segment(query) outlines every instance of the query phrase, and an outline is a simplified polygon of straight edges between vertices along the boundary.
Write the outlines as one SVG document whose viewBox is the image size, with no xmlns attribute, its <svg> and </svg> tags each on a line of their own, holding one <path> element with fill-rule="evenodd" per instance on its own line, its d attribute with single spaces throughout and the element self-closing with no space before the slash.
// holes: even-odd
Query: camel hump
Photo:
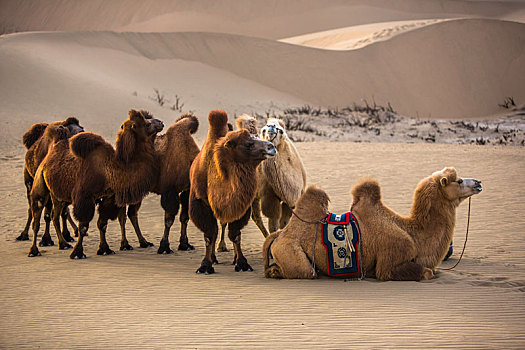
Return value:
<svg viewBox="0 0 525 350">
<path fill-rule="evenodd" d="M 222 110 L 212 110 L 209 114 L 209 115 L 208 119 L 210 127 L 216 130 L 219 130 L 224 129 L 228 122 L 228 117 L 226 112 Z"/>
<path fill-rule="evenodd" d="M 48 125 L 47 123 L 38 123 L 33 125 L 32 125 L 28 130 L 23 136 L 22 141 L 25 147 L 28 149 L 42 136 L 44 132 Z"/>
<path fill-rule="evenodd" d="M 100 135 L 95 134 L 91 132 L 85 132 L 73 136 L 70 140 L 70 148 L 73 154 L 78 157 L 85 158 L 89 156 L 93 151 L 100 147 L 105 147 L 107 143 Z"/>
<path fill-rule="evenodd" d="M 199 121 L 197 117 L 194 114 L 190 113 L 185 113 L 179 118 L 178 118 L 176 122 L 177 124 L 182 123 L 187 127 L 190 134 L 194 134 L 198 129 L 199 125 Z"/>
<path fill-rule="evenodd" d="M 373 202 L 379 202 L 381 199 L 381 193 L 380 186 L 377 180 L 367 177 L 362 179 L 352 188 L 351 192 L 354 198 L 354 202 L 358 202 L 360 199 L 365 197 L 369 199 Z"/>
</svg>

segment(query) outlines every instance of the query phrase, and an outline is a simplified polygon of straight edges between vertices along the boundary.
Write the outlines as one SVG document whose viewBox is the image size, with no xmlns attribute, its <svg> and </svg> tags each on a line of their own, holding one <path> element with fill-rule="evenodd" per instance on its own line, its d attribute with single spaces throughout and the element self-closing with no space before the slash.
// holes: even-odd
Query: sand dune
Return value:
<svg viewBox="0 0 525 350">
<path fill-rule="evenodd" d="M 258 110 L 263 111 L 273 106 L 307 103 L 315 105 L 343 107 L 365 99 L 384 105 L 390 102 L 397 112 L 413 117 L 450 119 L 485 116 L 501 111 L 498 105 L 506 96 L 513 96 L 518 102 L 525 100 L 525 90 L 522 82 L 525 75 L 525 24 L 489 20 L 466 19 L 436 23 L 357 50 L 340 52 L 315 49 L 245 36 L 211 33 L 138 33 L 86 32 L 28 33 L 4 36 L 0 40 L 0 61 L 3 83 L 0 88 L 4 101 L 1 117 L 19 122 L 22 114 L 29 120 L 8 137 L 16 140 L 26 127 L 43 115 L 60 117 L 64 115 L 75 114 L 84 119 L 91 113 L 105 115 L 109 124 L 117 122 L 128 108 L 135 106 L 149 108 L 154 112 L 164 113 L 149 98 L 155 88 L 181 96 L 187 109 L 204 114 L 211 108 L 224 107 L 232 114 Z"/>
<path fill-rule="evenodd" d="M 41 3 L 29 0 L 4 0 L 0 5 L 0 32 L 56 30 L 64 31 L 93 30 L 102 30 L 144 32 L 200 31 L 239 34 L 276 39 L 349 26 L 380 22 L 437 18 L 484 17 L 520 21 L 525 21 L 525 8 L 521 3 L 500 1 L 484 1 L 480 2 L 439 0 L 392 0 L 388 1 L 374 0 L 329 0 L 320 2 L 313 0 L 272 1 L 258 0 L 240 2 L 233 0 L 208 1 L 204 0 L 146 0 L 105 1 L 49 0 Z"/>
</svg>

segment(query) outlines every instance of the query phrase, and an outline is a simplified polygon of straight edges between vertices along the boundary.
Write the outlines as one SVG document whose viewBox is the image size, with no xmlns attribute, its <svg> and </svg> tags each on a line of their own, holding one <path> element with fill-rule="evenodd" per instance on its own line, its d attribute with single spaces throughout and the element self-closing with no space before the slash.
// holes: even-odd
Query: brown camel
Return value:
<svg viewBox="0 0 525 350">
<path fill-rule="evenodd" d="M 189 199 L 190 179 L 189 175 L 191 164 L 199 152 L 199 148 L 192 136 L 197 131 L 199 124 L 197 117 L 190 113 L 182 115 L 163 135 L 157 136 L 154 141 L 155 157 L 156 161 L 159 166 L 154 186 L 151 192 L 161 195 L 161 205 L 165 212 L 164 225 L 164 234 L 159 245 L 158 254 L 168 254 L 174 252 L 170 249 L 169 236 L 170 230 L 180 206 L 181 210 L 179 218 L 181 225 L 180 240 L 178 250 L 193 250 L 194 248 L 188 241 L 187 232 Z M 128 215 L 138 236 L 140 230 L 137 213 L 141 203 L 128 206 Z M 120 250 L 132 249 L 125 238 L 125 215 L 119 215 L 123 237 Z M 150 246 L 149 242 L 145 246 L 141 241 L 141 247 Z"/>
<path fill-rule="evenodd" d="M 258 139 L 259 138 L 257 126 L 257 120 L 253 117 L 247 114 L 243 114 L 236 118 L 236 122 L 235 122 L 237 130 L 245 129 L 249 132 L 251 136 Z M 263 223 L 261 215 L 260 202 L 256 195 L 256 197 L 252 203 L 251 214 L 252 219 L 256 224 L 265 237 L 269 234 L 266 228 Z M 221 226 L 221 231 L 219 234 L 219 238 L 216 250 L 219 252 L 224 252 L 228 251 L 225 241 L 225 235 L 227 224 L 223 223 Z M 228 131 L 233 131 L 233 126 L 228 122 Z"/>
<path fill-rule="evenodd" d="M 26 188 L 28 203 L 28 215 L 25 227 L 20 235 L 15 239 L 20 241 L 29 240 L 28 232 L 32 221 L 32 214 L 30 204 L 30 192 L 33 184 L 36 171 L 39 165 L 47 154 L 49 146 L 53 142 L 52 137 L 55 127 L 62 126 L 64 127 L 68 137 L 84 131 L 77 118 L 70 117 L 62 121 L 57 121 L 50 124 L 44 123 L 38 123 L 31 126 L 23 136 L 22 141 L 27 150 L 25 157 L 24 172 L 24 183 Z M 51 208 L 49 203 L 44 213 L 45 227 L 45 231 L 39 246 L 50 246 L 54 244 L 49 233 L 50 221 L 51 221 L 50 214 Z M 73 230 L 78 234 L 76 225 L 69 215 L 69 211 L 65 210 L 62 214 L 63 227 L 62 232 L 66 241 L 70 242 L 74 241 L 65 223 L 69 220 Z M 52 127 L 48 129 L 48 124 Z"/>
<path fill-rule="evenodd" d="M 416 281 L 433 278 L 433 271 L 440 263 L 447 252 L 454 230 L 456 209 L 463 200 L 482 191 L 481 182 L 477 180 L 458 177 L 455 168 L 445 168 L 420 181 L 415 191 L 412 208 L 409 216 L 401 216 L 382 203 L 379 185 L 376 180 L 368 178 L 363 179 L 352 188 L 353 201 L 351 210 L 359 225 L 361 232 L 361 264 L 367 275 L 382 280 L 407 280 Z M 320 236 L 320 224 L 318 224 L 318 237 L 315 237 L 315 225 L 300 221 L 293 216 L 288 226 L 270 235 L 266 240 L 263 247 L 263 256 L 265 267 L 265 276 L 275 278 L 316 278 L 318 273 L 327 275 L 327 252 Z M 311 185 L 297 203 L 296 211 L 299 216 L 308 220 L 319 220 L 327 215 L 329 198 L 323 190 Z M 269 261 L 270 253 L 276 263 L 270 265 Z M 313 242 L 317 238 L 314 252 L 312 252 Z M 312 267 L 312 261 L 316 263 L 317 271 Z"/>
<path fill-rule="evenodd" d="M 34 236 L 29 256 L 40 255 L 35 243 L 42 209 L 49 196 L 53 204 L 52 219 L 58 234 L 60 230 L 58 223 L 58 215 L 68 203 L 73 204 L 73 214 L 79 222 L 79 238 L 70 258 L 86 258 L 83 249 L 83 240 L 94 214 L 96 200 L 99 204 L 99 218 L 97 224 L 100 234 L 100 242 L 97 254 L 101 255 L 112 254 L 105 237 L 108 220 L 116 218 L 120 209 L 126 205 L 139 203 L 153 185 L 156 172 L 153 145 L 148 133 L 150 122 L 139 112 L 131 110 L 128 118 L 122 125 L 117 137 L 116 150 L 100 136 L 89 132 L 81 133 L 72 137 L 68 142 L 67 137 L 57 138 L 37 171 L 31 194 L 31 203 L 34 220 L 33 226 Z M 59 248 L 64 249 L 70 247 L 59 233 Z"/>
<path fill-rule="evenodd" d="M 218 233 L 217 219 L 222 223 L 228 223 L 229 238 L 233 243 L 235 251 L 234 265 L 236 271 L 253 271 L 243 254 L 241 248 L 241 230 L 249 221 L 251 204 L 254 199 L 257 185 L 256 168 L 260 162 L 276 153 L 275 147 L 271 143 L 253 138 L 246 129 L 227 133 L 227 114 L 219 109 L 209 113 L 209 129 L 207 137 L 202 149 L 195 159 L 191 167 L 190 174 L 191 185 L 190 190 L 190 217 L 193 223 L 203 232 L 206 245 L 206 254 L 200 266 L 196 272 L 210 274 L 215 272 L 212 265 L 216 260 L 214 249 Z"/>
</svg>

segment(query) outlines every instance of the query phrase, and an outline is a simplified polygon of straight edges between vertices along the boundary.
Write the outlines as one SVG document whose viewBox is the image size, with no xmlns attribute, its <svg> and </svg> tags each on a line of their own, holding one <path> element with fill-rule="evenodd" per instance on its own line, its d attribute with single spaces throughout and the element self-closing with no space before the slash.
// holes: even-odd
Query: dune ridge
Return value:
<svg viewBox="0 0 525 350">
<path fill-rule="evenodd" d="M 197 62 L 262 85 L 284 94 L 315 105 L 343 107 L 361 99 L 374 100 L 381 105 L 391 103 L 398 112 L 411 117 L 453 119 L 486 116 L 500 111 L 498 104 L 511 95 L 518 101 L 525 101 L 525 90 L 522 83 L 525 72 L 525 24 L 504 21 L 480 19 L 461 19 L 436 23 L 397 35 L 388 40 L 350 51 L 327 51 L 245 36 L 213 33 L 130 33 L 102 32 L 57 32 L 8 35 L 1 38 L 2 51 L 16 56 L 17 48 L 25 55 L 24 45 L 49 45 L 38 55 L 45 57 L 46 53 L 59 49 L 72 54 L 82 51 L 85 55 L 84 70 L 90 63 L 90 58 L 117 52 L 150 60 L 166 62 Z M 68 54 L 58 60 L 47 63 L 60 73 L 61 67 L 68 64 Z M 17 69 L 2 63 L 4 72 L 12 72 Z M 144 83 L 151 84 L 151 76 Z M 40 65 L 37 58 L 32 64 Z M 90 69 L 95 70 L 97 66 L 93 65 Z"/>
<path fill-rule="evenodd" d="M 130 0 L 120 1 L 92 0 L 88 1 L 68 0 L 52 0 L 37 2 L 29 0 L 3 0 L 0 4 L 0 33 L 27 31 L 70 31 L 89 30 L 132 31 L 136 32 L 211 31 L 276 39 L 348 26 L 379 22 L 438 18 L 477 17 L 494 18 L 525 22 L 525 5 L 516 2 L 494 1 L 404 0 L 391 0 L 387 1 L 375 0 L 329 0 L 320 2 L 313 0 L 272 1 L 256 0 L 241 2 L 233 0 L 220 0 L 211 2 L 206 0 Z"/>
</svg>

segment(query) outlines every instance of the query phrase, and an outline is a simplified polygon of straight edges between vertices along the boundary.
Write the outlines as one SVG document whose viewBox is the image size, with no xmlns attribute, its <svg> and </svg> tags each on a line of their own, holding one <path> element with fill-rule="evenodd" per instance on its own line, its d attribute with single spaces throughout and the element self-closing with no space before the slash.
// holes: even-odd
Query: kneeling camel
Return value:
<svg viewBox="0 0 525 350">
<path fill-rule="evenodd" d="M 405 217 L 396 213 L 382 203 L 380 187 L 377 181 L 370 178 L 362 179 L 352 190 L 353 200 L 351 211 L 357 220 L 361 231 L 361 263 L 367 275 L 382 280 L 409 280 L 416 281 L 433 278 L 433 271 L 444 258 L 452 238 L 456 219 L 456 209 L 463 200 L 482 191 L 481 181 L 458 177 L 455 168 L 445 168 L 420 181 L 416 189 L 410 215 Z M 315 238 L 315 225 L 299 221 L 293 216 L 288 226 L 270 235 L 266 240 L 263 247 L 263 259 L 265 266 L 265 277 L 278 278 L 316 278 L 318 273 L 327 274 L 327 251 L 319 236 L 313 248 Z M 322 189 L 310 186 L 297 203 L 296 211 L 299 216 L 310 221 L 322 220 L 328 212 L 329 197 Z M 274 265 L 269 263 L 270 253 L 274 260 Z M 311 261 L 315 261 L 318 271 L 312 267 Z"/>
</svg>

